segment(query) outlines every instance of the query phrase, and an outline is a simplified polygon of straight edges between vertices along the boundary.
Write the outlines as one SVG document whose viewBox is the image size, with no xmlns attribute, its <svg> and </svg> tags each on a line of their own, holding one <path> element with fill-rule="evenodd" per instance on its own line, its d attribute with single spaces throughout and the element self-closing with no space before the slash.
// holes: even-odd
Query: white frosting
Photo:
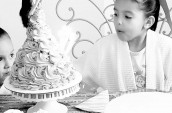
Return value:
<svg viewBox="0 0 172 113">
<path fill-rule="evenodd" d="M 70 61 L 69 57 L 65 56 L 61 50 L 60 46 L 57 45 L 59 45 L 55 38 L 52 34 L 51 31 L 45 22 L 45 15 L 41 7 L 42 6 L 39 2 L 32 15 L 28 16 L 30 17 L 30 23 L 28 28 L 27 29 L 27 38 L 22 47 L 17 53 L 15 61 L 12 68 L 11 80 L 11 84 L 21 89 L 32 90 L 37 90 L 50 89 L 57 88 L 66 84 L 70 83 L 70 81 L 75 79 L 75 70 L 70 62 Z"/>
</svg>

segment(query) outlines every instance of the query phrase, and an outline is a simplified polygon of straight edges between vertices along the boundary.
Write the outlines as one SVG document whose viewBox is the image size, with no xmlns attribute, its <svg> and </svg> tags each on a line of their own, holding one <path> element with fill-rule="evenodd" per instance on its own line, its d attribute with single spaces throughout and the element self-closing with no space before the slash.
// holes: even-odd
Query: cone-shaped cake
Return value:
<svg viewBox="0 0 172 113">
<path fill-rule="evenodd" d="M 57 89 L 65 89 L 65 86 L 68 86 L 70 92 L 71 92 L 76 89 L 69 87 L 69 86 L 73 87 L 71 86 L 77 85 L 78 88 L 81 80 L 81 75 L 74 69 L 72 64 L 70 61 L 69 57 L 64 54 L 59 45 L 59 42 L 55 40 L 57 39 L 52 35 L 51 31 L 47 25 L 45 21 L 45 16 L 44 12 L 41 7 L 41 0 L 35 0 L 40 2 L 36 3 L 33 3 L 34 5 L 31 11 L 29 16 L 30 22 L 27 28 L 27 38 L 24 43 L 21 49 L 18 50 L 15 61 L 13 65 L 9 83 L 14 87 L 18 89 L 25 90 L 33 91 L 37 91 Z M 66 92 L 68 91 L 67 89 Z"/>
</svg>

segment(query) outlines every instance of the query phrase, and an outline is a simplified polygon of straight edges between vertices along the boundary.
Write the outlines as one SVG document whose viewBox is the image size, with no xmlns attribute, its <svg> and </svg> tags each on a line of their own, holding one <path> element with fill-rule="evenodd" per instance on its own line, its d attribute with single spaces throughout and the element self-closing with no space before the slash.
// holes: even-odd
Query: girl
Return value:
<svg viewBox="0 0 172 113">
<path fill-rule="evenodd" d="M 116 31 L 116 34 L 113 34 L 101 39 L 86 53 L 75 62 L 75 65 L 80 72 L 83 76 L 83 80 L 87 86 L 95 88 L 92 89 L 96 89 L 100 87 L 104 89 L 108 89 L 110 93 L 121 91 L 125 91 L 139 89 L 151 89 L 165 91 L 169 91 L 172 84 L 172 69 L 171 71 L 172 63 L 172 39 L 166 36 L 154 32 L 156 28 L 158 20 L 160 5 L 159 0 L 116 0 L 114 8 L 114 14 L 115 18 L 114 23 Z"/>
<path fill-rule="evenodd" d="M 0 88 L 1 86 L 0 90 L 0 94 L 7 94 L 11 93 L 7 90 L 5 88 L 3 85 L 3 83 L 6 77 L 9 76 L 11 67 L 14 60 L 14 50 L 12 42 L 10 38 L 10 37 L 6 31 L 1 28 L 0 29 Z"/>
</svg>

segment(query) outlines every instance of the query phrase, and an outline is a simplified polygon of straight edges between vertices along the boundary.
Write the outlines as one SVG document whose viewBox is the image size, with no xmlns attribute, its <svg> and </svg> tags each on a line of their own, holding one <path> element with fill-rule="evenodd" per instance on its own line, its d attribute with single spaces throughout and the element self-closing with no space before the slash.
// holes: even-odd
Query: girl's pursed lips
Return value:
<svg viewBox="0 0 172 113">
<path fill-rule="evenodd" d="M 8 72 L 5 72 L 4 75 L 9 75 L 10 74 L 9 70 Z"/>
<path fill-rule="evenodd" d="M 10 74 L 10 70 L 6 70 L 8 71 L 3 72 L 3 75 L 9 75 Z"/>
<path fill-rule="evenodd" d="M 124 31 L 119 29 L 115 30 L 120 33 L 123 33 Z"/>
</svg>

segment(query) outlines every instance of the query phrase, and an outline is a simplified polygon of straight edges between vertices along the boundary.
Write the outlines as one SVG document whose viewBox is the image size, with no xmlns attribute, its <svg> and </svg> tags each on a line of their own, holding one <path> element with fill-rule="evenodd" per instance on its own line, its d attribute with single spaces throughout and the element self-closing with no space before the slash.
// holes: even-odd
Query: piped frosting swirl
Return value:
<svg viewBox="0 0 172 113">
<path fill-rule="evenodd" d="M 68 56 L 65 56 L 58 45 L 58 43 L 55 38 L 52 34 L 50 28 L 49 30 L 49 26 L 45 23 L 45 16 L 44 12 L 41 7 L 41 1 L 42 0 L 37 4 L 36 9 L 34 3 L 33 5 L 35 9 L 32 15 L 29 16 L 30 22 L 29 26 L 26 33 L 27 34 L 27 38 L 24 43 L 21 49 L 18 50 L 15 61 L 12 67 L 12 70 L 10 82 L 14 87 L 26 90 L 45 90 L 56 88 L 58 88 L 67 84 L 71 82 L 69 81 L 75 80 L 76 71 L 73 67 Z"/>
</svg>

